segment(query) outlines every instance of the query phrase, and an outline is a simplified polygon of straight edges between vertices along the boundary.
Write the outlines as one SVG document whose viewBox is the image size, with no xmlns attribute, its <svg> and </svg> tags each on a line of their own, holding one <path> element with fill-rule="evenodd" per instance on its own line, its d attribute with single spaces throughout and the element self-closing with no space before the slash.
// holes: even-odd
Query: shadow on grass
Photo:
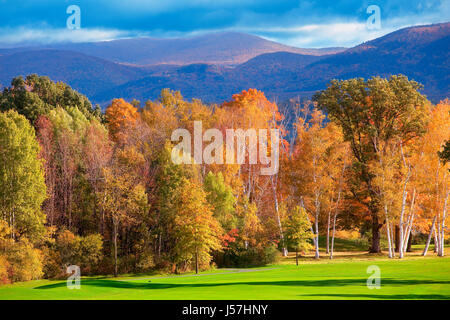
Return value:
<svg viewBox="0 0 450 320">
<path fill-rule="evenodd" d="M 392 300 L 413 300 L 417 299 L 422 300 L 446 300 L 450 299 L 450 295 L 430 294 L 411 294 L 393 295 L 395 294 L 390 295 L 368 294 L 333 294 L 316 294 L 300 295 L 306 297 L 321 297 L 333 299 L 334 298 L 342 298 L 351 300 L 352 299 L 363 299 L 361 298 Z"/>
<path fill-rule="evenodd" d="M 366 279 L 358 278 L 360 279 L 342 279 L 320 280 L 305 280 L 283 281 L 228 282 L 216 283 L 188 283 L 182 284 L 178 283 L 166 283 L 138 282 L 109 280 L 93 279 L 86 279 L 81 281 L 81 286 L 87 286 L 122 289 L 148 289 L 155 290 L 162 289 L 185 288 L 202 288 L 241 285 L 260 286 L 281 286 L 304 287 L 338 287 L 355 285 L 366 286 Z M 412 280 L 382 279 L 382 285 L 404 286 L 407 285 L 426 285 L 445 284 L 450 285 L 450 280 Z M 53 284 L 40 286 L 33 288 L 38 290 L 48 289 L 61 288 L 66 286 L 66 281 Z M 450 296 L 438 295 L 431 295 L 428 297 L 419 297 L 416 299 L 450 299 Z M 368 294 L 367 297 L 378 297 L 381 299 L 397 299 L 392 295 L 381 296 L 374 294 Z M 345 297 L 352 298 L 352 295 L 348 295 L 322 294 L 324 296 L 336 297 L 340 296 Z M 401 295 L 401 299 L 415 299 L 407 297 L 415 295 Z M 359 297 L 364 298 L 366 295 L 355 295 L 353 298 Z M 322 296 L 319 294 L 315 296 Z"/>
</svg>

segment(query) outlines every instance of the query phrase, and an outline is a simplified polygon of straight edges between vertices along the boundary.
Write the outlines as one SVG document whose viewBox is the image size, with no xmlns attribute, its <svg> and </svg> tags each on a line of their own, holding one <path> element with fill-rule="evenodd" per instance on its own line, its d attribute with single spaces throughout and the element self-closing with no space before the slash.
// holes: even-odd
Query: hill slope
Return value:
<svg viewBox="0 0 450 320">
<path fill-rule="evenodd" d="M 346 79 L 355 77 L 388 76 L 401 73 L 425 85 L 424 93 L 432 100 L 436 101 L 450 96 L 450 23 L 406 28 L 360 45 L 341 53 L 322 56 L 310 56 L 284 52 L 279 52 L 260 55 L 234 68 L 215 69 L 207 67 L 196 67 L 187 75 L 181 67 L 157 76 L 153 75 L 124 84 L 116 88 L 98 93 L 94 98 L 99 101 L 106 101 L 115 96 L 122 96 L 129 99 L 133 97 L 143 100 L 156 97 L 160 87 L 167 87 L 181 91 L 188 98 L 197 97 L 209 102 L 220 102 L 231 97 L 233 93 L 252 87 L 264 91 L 268 97 L 281 101 L 298 95 L 311 96 L 316 90 L 324 89 L 331 78 Z"/>
<path fill-rule="evenodd" d="M 142 67 L 126 65 L 72 51 L 27 49 L 0 52 L 0 84 L 7 85 L 14 76 L 35 73 L 48 76 L 52 79 L 65 81 L 97 103 L 106 104 L 113 98 L 138 99 L 142 101 L 157 98 L 162 88 L 169 88 L 181 91 L 186 98 L 199 98 L 207 102 L 219 103 L 230 98 L 235 93 L 247 88 L 256 88 L 264 91 L 269 98 L 282 101 L 299 95 L 305 97 L 311 96 L 315 91 L 323 89 L 331 79 L 346 79 L 356 77 L 387 76 L 401 73 L 425 85 L 424 93 L 434 102 L 450 96 L 450 23 L 405 28 L 339 53 L 318 56 L 287 52 L 264 53 L 234 67 L 222 63 L 214 65 L 202 63 L 175 65 L 164 64 Z M 129 56 L 137 59 L 141 62 L 158 61 L 158 54 L 145 54 L 145 49 L 137 52 L 143 56 L 133 53 L 134 49 L 131 45 L 128 49 Z M 242 51 L 234 51 L 231 47 L 229 51 L 223 51 L 222 61 L 236 61 L 243 58 Z M 126 52 L 106 50 L 116 57 L 125 56 Z M 202 59 L 213 59 L 203 52 Z M 195 56 L 186 54 L 184 62 Z M 225 37 L 231 37 L 228 41 L 232 43 L 232 34 L 227 33 Z M 223 40 L 224 34 L 215 35 Z M 239 40 L 242 34 L 234 34 Z M 130 44 L 129 40 L 120 40 Z M 142 39 L 136 39 L 139 44 Z"/>
<path fill-rule="evenodd" d="M 186 38 L 165 39 L 147 38 L 125 39 L 120 40 L 86 43 L 77 43 L 53 45 L 53 48 L 79 52 L 117 62 L 140 65 L 172 64 L 181 65 L 196 63 L 201 63 L 234 65 L 242 63 L 261 54 L 282 51 L 313 55 L 321 55 L 343 51 L 345 48 L 304 49 L 287 46 L 252 35 L 234 32 L 225 32 Z"/>
<path fill-rule="evenodd" d="M 90 97 L 99 91 L 116 86 L 131 80 L 144 76 L 148 71 L 142 68 L 135 68 L 122 65 L 101 59 L 74 52 L 48 49 L 49 50 L 34 50 L 9 54 L 0 56 L 0 84 L 4 86 L 8 86 L 13 78 L 20 75 L 24 76 L 34 73 L 44 76 L 49 76 L 52 80 L 65 82 L 72 86 L 73 88 Z"/>
</svg>

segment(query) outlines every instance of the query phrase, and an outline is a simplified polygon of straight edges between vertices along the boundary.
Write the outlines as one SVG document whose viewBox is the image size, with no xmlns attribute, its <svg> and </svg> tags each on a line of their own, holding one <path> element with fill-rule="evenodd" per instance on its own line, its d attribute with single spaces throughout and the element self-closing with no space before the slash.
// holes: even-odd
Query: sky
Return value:
<svg viewBox="0 0 450 320">
<path fill-rule="evenodd" d="M 47 1 L 25 0 L 0 0 L 0 43 L 3 47 L 37 43 L 98 41 L 145 36 L 159 38 L 190 37 L 211 32 L 235 31 L 258 35 L 270 40 L 293 46 L 307 48 L 353 46 L 407 26 L 446 22 L 450 21 L 450 0 L 413 0 L 369 1 L 331 0 L 316 1 L 288 0 L 99 0 L 51 0 Z M 67 28 L 67 19 L 72 15 L 65 12 L 71 4 L 80 7 L 80 29 L 71 29 Z M 369 21 L 381 23 L 368 26 L 366 21 L 377 12 L 367 10 L 370 5 L 378 6 L 380 12 L 379 19 Z"/>
</svg>

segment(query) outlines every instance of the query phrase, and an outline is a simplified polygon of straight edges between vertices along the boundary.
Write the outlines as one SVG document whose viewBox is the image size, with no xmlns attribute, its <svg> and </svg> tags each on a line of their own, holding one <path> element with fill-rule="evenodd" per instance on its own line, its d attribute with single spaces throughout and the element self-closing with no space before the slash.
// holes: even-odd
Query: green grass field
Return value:
<svg viewBox="0 0 450 320">
<path fill-rule="evenodd" d="M 294 265 L 292 256 L 283 260 L 278 264 L 262 268 L 244 269 L 219 269 L 195 275 L 190 274 L 178 276 L 168 275 L 149 276 L 145 275 L 129 275 L 114 279 L 105 277 L 82 278 L 81 289 L 68 290 L 65 281 L 40 280 L 14 284 L 0 287 L 0 299 L 173 299 L 177 300 L 192 299 L 340 299 L 450 299 L 450 257 L 439 258 L 432 256 L 424 258 L 416 255 L 412 255 L 403 260 L 396 259 L 390 260 L 383 256 L 370 256 L 355 251 L 346 255 L 342 254 L 332 261 L 325 258 L 315 262 L 308 258 L 302 258 L 300 267 Z M 369 265 L 377 265 L 381 271 L 381 289 L 369 289 L 366 284 L 368 276 L 366 270 Z"/>
</svg>

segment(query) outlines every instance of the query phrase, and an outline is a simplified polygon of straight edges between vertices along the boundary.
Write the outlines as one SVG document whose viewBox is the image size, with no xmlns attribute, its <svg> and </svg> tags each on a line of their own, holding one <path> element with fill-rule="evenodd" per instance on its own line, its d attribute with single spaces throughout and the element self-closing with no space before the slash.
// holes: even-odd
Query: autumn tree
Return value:
<svg viewBox="0 0 450 320">
<path fill-rule="evenodd" d="M 50 226 L 54 226 L 57 216 L 56 209 L 57 175 L 57 166 L 55 154 L 56 150 L 56 144 L 55 135 L 52 123 L 47 116 L 43 115 L 35 121 L 37 136 L 40 146 L 40 156 L 44 161 L 45 182 L 47 191 L 47 197 L 43 204 L 43 210 L 47 217 L 47 222 Z"/>
<path fill-rule="evenodd" d="M 85 136 L 83 140 L 82 149 L 83 167 L 87 180 L 91 186 L 92 194 L 94 198 L 93 209 L 93 213 L 98 223 L 98 229 L 100 233 L 104 234 L 105 217 L 104 212 L 99 204 L 98 196 L 101 191 L 103 178 L 103 169 L 109 166 L 113 155 L 113 146 L 111 141 L 110 141 L 107 129 L 97 121 L 91 121 L 86 129 Z"/>
<path fill-rule="evenodd" d="M 119 228 L 123 225 L 128 225 L 136 223 L 139 221 L 138 217 L 146 213 L 147 207 L 147 196 L 145 192 L 145 188 L 140 184 L 134 185 L 126 174 L 119 174 L 108 168 L 104 168 L 104 185 L 100 194 L 101 200 L 100 204 L 107 216 L 111 219 L 112 229 L 114 268 L 114 276 L 118 276 L 118 242 Z"/>
<path fill-rule="evenodd" d="M 282 129 L 279 124 L 282 118 L 277 106 L 274 102 L 269 101 L 261 91 L 254 89 L 249 89 L 233 96 L 231 100 L 224 103 L 216 110 L 217 126 L 226 133 L 226 129 L 241 129 L 243 134 L 245 145 L 241 150 L 243 155 L 244 163 L 238 163 L 237 177 L 240 181 L 241 189 L 239 193 L 244 199 L 238 200 L 243 204 L 248 205 L 252 204 L 256 205 L 258 218 L 268 227 L 268 224 L 275 220 L 278 230 L 276 230 L 277 236 L 280 240 L 283 252 L 286 256 L 287 251 L 283 242 L 283 233 L 280 213 L 278 204 L 280 200 L 277 172 L 279 168 L 277 167 L 273 175 L 262 175 L 261 170 L 269 165 L 255 161 L 251 159 L 249 150 L 253 147 L 253 150 L 257 149 L 260 154 L 262 153 L 266 156 L 278 156 L 269 146 L 276 143 L 280 145 L 283 141 L 279 142 L 283 134 Z M 271 132 L 270 129 L 277 130 L 279 134 L 278 138 L 272 137 L 271 133 L 267 133 L 267 149 L 265 150 L 256 147 L 256 141 L 261 138 L 261 133 L 260 129 L 268 130 L 264 132 Z M 278 165 L 280 159 L 276 158 L 276 163 L 270 163 L 273 165 Z M 263 228 L 272 234 L 269 228 Z M 233 152 L 234 157 L 238 152 Z M 255 130 L 253 135 L 251 130 Z M 237 146 L 234 150 L 239 150 Z"/>
<path fill-rule="evenodd" d="M 107 123 L 109 131 L 113 140 L 117 141 L 121 139 L 121 131 L 125 130 L 129 126 L 135 123 L 139 116 L 137 108 L 131 104 L 122 99 L 114 99 L 111 104 L 106 108 L 105 116 Z"/>
<path fill-rule="evenodd" d="M 327 227 L 327 237 L 329 234 L 331 215 L 335 201 L 334 186 L 336 185 L 334 179 L 338 178 L 341 168 L 337 146 L 341 143 L 339 128 L 333 124 L 325 124 L 325 116 L 317 109 L 312 112 L 310 120 L 306 121 L 300 118 L 297 127 L 298 136 L 289 168 L 290 172 L 286 174 L 287 179 L 286 182 L 292 185 L 292 195 L 301 206 L 305 208 L 307 213 L 311 216 L 313 230 L 314 234 L 315 257 L 319 259 L 319 236 L 321 224 L 321 220 L 323 220 L 325 212 L 328 214 Z"/>
<path fill-rule="evenodd" d="M 52 187 L 53 191 L 50 195 L 50 201 L 54 202 L 54 211 L 51 216 L 53 224 L 54 220 L 60 226 L 70 229 L 76 228 L 77 217 L 75 215 L 75 206 L 82 203 L 81 198 L 85 195 L 81 192 L 75 192 L 80 185 L 82 176 L 79 170 L 82 164 L 82 143 L 89 121 L 79 109 L 74 107 L 65 109 L 61 108 L 57 108 L 50 110 L 47 116 L 51 123 L 52 135 L 50 136 L 41 131 L 43 128 L 39 128 L 39 135 L 42 146 L 47 143 L 42 139 L 51 137 L 53 146 L 51 154 L 45 153 L 46 161 L 49 165 L 46 174 L 50 177 L 55 179 L 55 185 Z"/>
<path fill-rule="evenodd" d="M 351 148 L 354 158 L 353 169 L 361 183 L 364 184 L 365 192 L 361 199 L 371 198 L 367 204 L 368 212 L 372 220 L 372 241 L 370 252 L 377 253 L 381 251 L 380 242 L 380 232 L 383 222 L 380 218 L 382 207 L 373 182 L 375 175 L 370 170 L 368 163 L 379 156 L 382 146 L 393 140 L 404 142 L 423 134 L 426 121 L 426 107 L 428 103 L 425 97 L 419 93 L 421 86 L 417 82 L 408 80 L 405 76 L 399 75 L 384 79 L 376 77 L 366 80 L 361 78 L 339 81 L 333 79 L 326 89 L 317 93 L 314 98 L 320 108 L 328 114 L 331 120 L 338 124 L 343 130 L 345 140 L 350 142 Z"/>
<path fill-rule="evenodd" d="M 444 256 L 444 243 L 446 224 L 448 217 L 448 209 L 450 193 L 450 179 L 448 171 L 450 164 L 441 159 L 438 152 L 441 151 L 445 141 L 450 135 L 450 105 L 447 101 L 443 101 L 435 106 L 432 110 L 426 133 L 418 144 L 418 150 L 417 169 L 423 195 L 422 204 L 426 209 L 424 213 L 425 217 L 432 220 L 429 229 L 429 234 L 423 255 L 426 255 L 432 235 L 434 234 L 434 240 L 438 255 Z"/>
<path fill-rule="evenodd" d="M 175 257 L 175 262 L 177 266 L 181 263 L 188 263 L 194 260 L 196 273 L 199 273 L 199 264 L 208 265 L 211 259 L 211 251 L 221 249 L 220 236 L 223 232 L 218 222 L 213 216 L 212 207 L 207 203 L 206 194 L 201 185 L 191 180 L 183 179 L 181 184 L 176 193 L 176 213 L 174 221 L 174 233 L 176 238 L 176 242 L 174 247 Z"/>
</svg>

